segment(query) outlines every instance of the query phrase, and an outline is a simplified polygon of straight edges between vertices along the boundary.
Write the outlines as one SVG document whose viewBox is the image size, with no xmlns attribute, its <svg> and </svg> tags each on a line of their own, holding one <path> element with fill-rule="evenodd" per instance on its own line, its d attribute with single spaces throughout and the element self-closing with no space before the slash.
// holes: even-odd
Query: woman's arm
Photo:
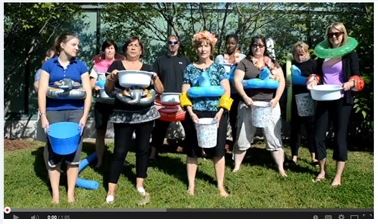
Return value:
<svg viewBox="0 0 378 224">
<path fill-rule="evenodd" d="M 191 104 L 190 106 L 186 106 L 186 109 L 187 111 L 194 123 L 197 123 L 199 119 L 195 113 L 193 112 Z M 182 94 L 187 94 L 187 92 L 191 86 L 189 85 L 191 84 L 183 84 L 182 87 Z"/>
<path fill-rule="evenodd" d="M 252 99 L 248 96 L 244 90 L 244 88 L 242 82 L 244 78 L 245 74 L 244 70 L 236 69 L 234 76 L 234 80 L 235 88 L 240 96 L 241 96 L 246 105 L 251 106 L 253 103 Z"/>
<path fill-rule="evenodd" d="M 82 118 L 80 120 L 80 125 L 83 127 L 85 127 L 91 106 L 92 101 L 92 97 L 91 86 L 88 72 L 87 72 L 83 74 L 82 73 L 81 77 L 83 89 L 84 89 L 86 93 L 86 97 L 84 103 L 84 109 Z"/>
<path fill-rule="evenodd" d="M 46 95 L 48 88 L 49 82 L 49 78 L 50 74 L 43 70 L 42 70 L 40 79 L 39 80 L 38 98 L 38 102 L 39 110 L 41 116 L 41 120 L 42 128 L 46 129 L 49 125 L 46 114 Z"/>
<path fill-rule="evenodd" d="M 160 79 L 156 73 L 152 76 L 152 79 L 154 86 L 155 89 L 158 94 L 162 94 L 164 91 L 164 87 Z"/>
<path fill-rule="evenodd" d="M 105 87 L 105 91 L 109 96 L 113 95 L 113 93 L 115 86 L 115 82 L 119 81 L 118 80 L 118 68 L 121 66 L 117 66 L 123 61 L 114 61 L 108 69 L 106 74 L 107 79 Z"/>
<path fill-rule="evenodd" d="M 98 76 L 98 75 L 94 68 L 92 68 L 89 76 L 90 80 L 90 85 L 92 89 L 96 89 L 95 86 L 96 88 L 96 83 Z"/>
<path fill-rule="evenodd" d="M 284 91 L 285 87 L 285 80 L 283 72 L 281 68 L 282 67 L 277 67 L 272 70 L 272 74 L 279 82 L 279 86 L 276 90 L 275 96 L 271 101 L 272 107 L 275 107 L 279 101 Z"/>
</svg>

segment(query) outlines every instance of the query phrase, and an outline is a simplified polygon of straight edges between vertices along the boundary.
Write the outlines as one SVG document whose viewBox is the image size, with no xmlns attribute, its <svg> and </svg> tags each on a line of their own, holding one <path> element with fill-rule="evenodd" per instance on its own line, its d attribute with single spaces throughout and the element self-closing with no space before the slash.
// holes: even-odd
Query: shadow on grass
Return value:
<svg viewBox="0 0 378 224">
<path fill-rule="evenodd" d="M 271 152 L 265 149 L 265 144 L 260 141 L 256 141 L 251 148 L 249 148 L 243 160 L 242 165 L 258 166 L 270 169 L 277 171 L 277 166 L 271 154 Z M 290 163 L 290 159 L 286 158 L 285 154 L 284 166 L 287 171 L 291 172 L 302 173 L 306 173 L 317 174 L 314 168 L 310 168 L 312 167 L 298 165 L 294 166 Z M 226 163 L 226 167 L 229 167 L 232 171 L 234 162 L 232 158 L 232 154 L 225 154 Z M 311 161 L 303 160 L 307 163 L 312 166 Z"/>
<path fill-rule="evenodd" d="M 163 145 L 159 150 L 159 155 L 157 159 L 153 162 L 149 164 L 149 167 L 153 167 L 176 178 L 178 180 L 187 185 L 188 183 L 186 169 L 186 161 L 184 162 L 179 158 L 172 158 L 168 156 L 163 155 L 169 153 L 174 153 L 186 155 L 184 152 L 176 152 L 176 147 L 183 144 L 179 142 L 175 143 L 171 141 L 169 145 Z M 201 163 L 204 158 L 199 158 L 198 163 L 198 167 L 196 175 L 196 180 L 200 179 L 210 183 L 211 184 L 216 186 L 217 184 L 215 175 L 211 176 L 201 171 Z M 212 163 L 212 158 L 205 158 L 208 160 Z"/>
<path fill-rule="evenodd" d="M 39 177 L 49 188 L 50 193 L 52 193 L 50 182 L 48 175 L 48 172 L 44 158 L 44 146 L 40 147 L 31 153 L 35 158 L 33 166 L 37 177 Z M 67 178 L 66 171 L 67 167 L 65 162 L 63 162 L 61 168 L 61 172 L 59 184 L 61 186 L 65 186 L 67 191 Z M 91 143 L 83 142 L 82 153 L 86 153 L 88 156 L 93 153 L 95 152 L 95 144 Z M 86 169 L 90 167 L 94 168 L 95 164 L 95 160 Z M 80 173 L 79 176 L 80 178 Z"/>
<path fill-rule="evenodd" d="M 31 155 L 35 157 L 34 164 L 33 163 L 35 173 L 46 185 L 50 186 L 50 183 L 47 170 L 43 156 L 44 146 L 43 146 L 41 147 L 40 147 L 36 150 L 31 152 Z M 50 190 L 51 192 L 51 189 Z"/>
<path fill-rule="evenodd" d="M 90 168 L 102 176 L 103 179 L 102 184 L 103 182 L 103 187 L 107 192 L 108 188 L 108 185 L 110 169 L 113 158 L 113 151 L 114 149 L 106 145 L 103 157 L 103 161 L 101 167 L 96 167 L 96 160 L 92 162 L 89 165 L 86 169 Z M 129 152 L 134 152 L 135 154 L 135 143 L 133 139 L 132 149 L 131 147 L 126 156 L 125 161 L 122 168 L 121 175 L 124 175 L 127 179 L 129 181 L 134 185 L 136 184 L 136 174 L 132 171 L 135 167 L 135 165 L 128 162 L 127 157 Z M 84 153 L 88 156 L 89 156 L 96 151 L 96 144 L 91 142 L 84 142 L 83 145 L 82 153 Z M 82 156 L 83 158 L 81 159 L 87 158 Z M 84 171 L 83 169 L 82 172 Z M 79 176 L 80 178 L 80 173 Z"/>
</svg>

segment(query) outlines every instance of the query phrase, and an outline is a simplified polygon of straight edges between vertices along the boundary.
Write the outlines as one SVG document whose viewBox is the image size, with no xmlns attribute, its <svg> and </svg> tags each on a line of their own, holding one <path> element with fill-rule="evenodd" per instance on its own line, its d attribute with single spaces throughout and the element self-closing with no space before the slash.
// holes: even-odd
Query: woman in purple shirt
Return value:
<svg viewBox="0 0 378 224">
<path fill-rule="evenodd" d="M 333 158 L 336 162 L 336 174 L 332 182 L 331 186 L 336 187 L 341 185 L 341 180 L 347 158 L 347 133 L 348 125 L 353 106 L 353 93 L 351 90 L 358 86 L 360 79 L 358 78 L 359 72 L 358 55 L 352 48 L 349 52 L 340 57 L 331 57 L 319 60 L 318 67 L 318 73 L 320 77 L 314 76 L 309 79 L 308 84 L 309 89 L 318 84 L 334 84 L 342 86 L 343 90 L 343 95 L 339 100 L 325 101 L 318 101 L 315 116 L 315 145 L 320 167 L 320 171 L 314 182 L 320 182 L 326 179 L 327 164 L 326 157 L 327 155 L 325 142 L 329 121 L 332 121 L 335 133 L 335 138 L 336 148 L 334 149 Z M 329 46 L 329 49 L 345 48 L 348 40 L 347 30 L 343 24 L 338 22 L 328 26 L 326 34 Z"/>
</svg>

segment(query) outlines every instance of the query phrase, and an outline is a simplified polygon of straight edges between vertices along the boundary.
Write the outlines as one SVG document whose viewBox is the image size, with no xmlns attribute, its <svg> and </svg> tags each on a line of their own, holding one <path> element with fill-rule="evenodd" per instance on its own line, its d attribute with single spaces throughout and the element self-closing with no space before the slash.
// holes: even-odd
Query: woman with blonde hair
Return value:
<svg viewBox="0 0 378 224">
<path fill-rule="evenodd" d="M 364 86 L 364 82 L 360 75 L 359 66 L 359 60 L 355 49 L 358 43 L 354 38 L 348 36 L 347 31 L 343 23 L 335 22 L 328 26 L 326 30 L 326 39 L 324 40 L 315 47 L 315 54 L 320 58 L 318 62 L 318 72 L 319 76 L 312 76 L 307 83 L 307 87 L 311 90 L 315 85 L 324 84 L 339 85 L 342 89 L 343 93 L 340 99 L 328 101 L 318 101 L 315 113 L 315 145 L 320 167 L 320 171 L 314 181 L 319 182 L 324 181 L 327 176 L 327 154 L 325 142 L 329 121 L 332 121 L 335 133 L 335 138 L 336 146 L 333 153 L 333 158 L 336 162 L 336 174 L 330 186 L 336 187 L 341 185 L 341 181 L 347 158 L 347 141 L 348 125 L 352 111 L 355 93 L 362 90 Z"/>
<path fill-rule="evenodd" d="M 296 96 L 306 94 L 310 99 L 309 91 L 306 87 L 305 83 L 300 83 L 292 82 L 292 80 L 287 80 L 287 82 L 291 84 L 293 88 L 292 103 L 292 118 L 290 124 L 290 144 L 293 164 L 297 164 L 299 149 L 301 142 L 302 134 L 301 130 L 301 126 L 304 126 L 306 130 L 308 144 L 307 145 L 311 155 L 312 164 L 316 165 L 318 161 L 317 161 L 315 156 L 314 133 L 314 119 L 313 115 L 305 116 L 300 116 L 297 107 Z M 316 61 L 310 57 L 309 46 L 302 41 L 297 41 L 293 46 L 292 51 L 294 59 L 293 64 L 300 72 L 300 74 L 296 74 L 306 78 L 313 76 L 317 71 L 316 65 L 317 67 Z"/>
<path fill-rule="evenodd" d="M 232 103 L 230 96 L 230 85 L 224 68 L 222 65 L 214 63 L 211 59 L 217 40 L 213 34 L 207 31 L 197 32 L 193 37 L 192 42 L 198 57 L 197 61 L 187 66 L 184 73 L 184 79 L 182 89 L 181 102 L 181 106 L 187 110 L 187 116 L 183 123 L 186 136 L 184 144 L 184 149 L 187 153 L 188 194 L 195 195 L 195 180 L 198 163 L 198 157 L 202 156 L 202 150 L 198 145 L 198 143 L 195 126 L 199 121 L 200 118 L 212 118 L 218 123 L 216 147 L 203 149 L 212 159 L 214 163 L 218 189 L 220 196 L 227 197 L 228 193 L 224 186 L 225 162 L 225 147 L 227 131 L 228 112 Z M 194 97 L 189 94 L 192 87 L 202 87 L 200 86 L 221 86 L 224 90 L 224 94 L 214 97 L 209 97 L 204 94 L 198 97 Z M 205 79 L 206 85 L 200 83 Z"/>
</svg>

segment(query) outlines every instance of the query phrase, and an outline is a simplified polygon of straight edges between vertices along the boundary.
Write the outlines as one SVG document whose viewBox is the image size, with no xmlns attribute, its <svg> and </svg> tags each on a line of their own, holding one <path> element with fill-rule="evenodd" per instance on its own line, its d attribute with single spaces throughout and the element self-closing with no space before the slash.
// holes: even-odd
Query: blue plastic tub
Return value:
<svg viewBox="0 0 378 224">
<path fill-rule="evenodd" d="M 47 132 L 48 136 L 53 152 L 60 155 L 68 155 L 74 153 L 78 148 L 80 142 L 81 132 L 81 128 L 79 124 L 78 123 L 70 122 L 59 122 L 50 125 Z"/>
</svg>

